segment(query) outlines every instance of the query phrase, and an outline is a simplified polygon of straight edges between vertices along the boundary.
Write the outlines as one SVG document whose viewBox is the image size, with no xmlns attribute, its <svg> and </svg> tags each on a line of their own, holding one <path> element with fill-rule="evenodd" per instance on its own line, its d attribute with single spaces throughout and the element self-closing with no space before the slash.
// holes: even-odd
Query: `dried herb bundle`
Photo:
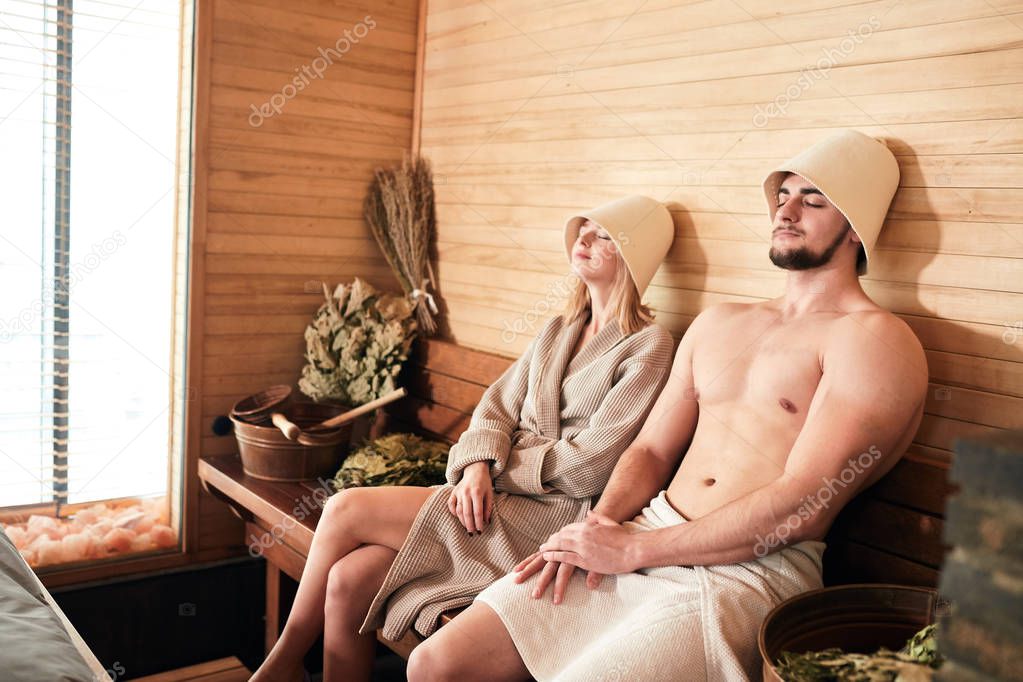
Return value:
<svg viewBox="0 0 1023 682">
<path fill-rule="evenodd" d="M 373 440 L 348 456 L 333 480 L 333 484 L 336 490 L 352 487 L 390 485 L 405 485 L 428 486 L 444 482 L 447 457 L 449 446 L 443 443 L 423 439 L 413 434 L 395 433 Z"/>
<path fill-rule="evenodd" d="M 352 406 L 359 406 L 396 389 L 395 381 L 403 362 L 407 359 L 416 326 L 409 301 L 404 297 L 378 292 L 367 283 L 357 277 L 351 285 L 340 284 L 331 295 L 324 283 L 325 302 L 319 309 L 305 332 L 307 363 L 297 384 L 302 393 L 316 401 L 337 400 Z"/>
<path fill-rule="evenodd" d="M 915 634 L 899 652 L 892 652 L 882 647 L 876 654 L 845 653 L 839 648 L 830 648 L 822 651 L 799 654 L 783 651 L 776 665 L 778 675 L 787 682 L 926 682 L 932 679 L 934 670 L 940 666 L 942 659 L 936 650 L 935 625 L 932 624 Z"/>
<path fill-rule="evenodd" d="M 436 330 L 434 316 L 439 312 L 428 287 L 432 286 L 432 275 L 429 260 L 429 246 L 435 230 L 434 195 L 431 169 L 428 160 L 419 156 L 412 158 L 406 157 L 399 169 L 376 169 L 364 203 L 365 217 L 385 257 L 398 279 L 404 291 L 411 299 L 421 332 L 431 336 Z"/>
</svg>

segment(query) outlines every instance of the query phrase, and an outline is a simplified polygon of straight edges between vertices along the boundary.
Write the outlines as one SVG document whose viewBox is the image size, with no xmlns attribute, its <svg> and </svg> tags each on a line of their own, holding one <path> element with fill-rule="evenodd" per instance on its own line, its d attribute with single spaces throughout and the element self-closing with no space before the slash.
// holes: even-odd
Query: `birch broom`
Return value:
<svg viewBox="0 0 1023 682">
<path fill-rule="evenodd" d="M 433 285 L 432 269 L 429 260 L 429 248 L 435 229 L 434 197 L 431 168 L 428 161 L 421 156 L 406 157 L 398 169 L 376 169 L 364 203 L 365 218 L 386 259 L 413 306 L 420 331 L 428 336 L 435 333 L 437 327 L 434 317 L 439 313 L 434 298 L 429 290 Z"/>
</svg>

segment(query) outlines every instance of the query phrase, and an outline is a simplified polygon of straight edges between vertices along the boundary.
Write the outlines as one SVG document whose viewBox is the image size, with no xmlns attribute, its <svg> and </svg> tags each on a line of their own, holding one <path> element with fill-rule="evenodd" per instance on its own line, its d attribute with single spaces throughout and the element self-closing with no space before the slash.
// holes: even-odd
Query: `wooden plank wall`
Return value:
<svg viewBox="0 0 1023 682">
<path fill-rule="evenodd" d="M 398 163 L 411 146 L 418 18 L 417 0 L 335 2 L 314 0 L 283 4 L 274 0 L 211 0 L 200 2 L 197 84 L 196 209 L 192 254 L 194 260 L 190 385 L 199 387 L 200 404 L 190 417 L 189 474 L 197 491 L 196 457 L 234 451 L 234 439 L 212 436 L 211 419 L 227 413 L 235 400 L 274 383 L 295 383 L 304 360 L 303 330 L 322 301 L 320 280 L 334 285 L 358 275 L 378 287 L 398 287 L 361 217 L 363 197 L 374 168 Z M 190 524 L 192 548 L 202 552 L 241 543 L 242 527 L 223 504 L 205 493 L 197 494 L 198 524 Z M 347 30 L 355 39 L 348 50 L 329 53 L 334 64 L 326 64 L 319 49 L 335 49 Z M 264 118 L 254 112 L 276 96 L 281 111 Z"/>
<path fill-rule="evenodd" d="M 630 192 L 646 193 L 672 205 L 677 230 L 675 245 L 648 293 L 661 321 L 679 338 L 697 312 L 718 301 L 752 301 L 781 294 L 785 277 L 767 259 L 770 228 L 759 183 L 769 168 L 840 127 L 853 127 L 887 140 L 901 162 L 902 182 L 863 287 L 876 300 L 912 326 L 926 349 L 932 381 L 925 417 L 912 448 L 911 461 L 944 473 L 955 437 L 1023 425 L 1023 327 L 1023 247 L 1023 117 L 1023 3 L 1018 0 L 920 0 L 915 2 L 798 0 L 782 5 L 766 0 L 646 1 L 431 0 L 428 9 L 421 150 L 433 160 L 437 183 L 439 234 L 437 271 L 453 342 L 511 356 L 520 353 L 532 334 L 514 332 L 516 322 L 537 327 L 561 306 L 566 263 L 560 233 L 566 214 Z"/>
</svg>

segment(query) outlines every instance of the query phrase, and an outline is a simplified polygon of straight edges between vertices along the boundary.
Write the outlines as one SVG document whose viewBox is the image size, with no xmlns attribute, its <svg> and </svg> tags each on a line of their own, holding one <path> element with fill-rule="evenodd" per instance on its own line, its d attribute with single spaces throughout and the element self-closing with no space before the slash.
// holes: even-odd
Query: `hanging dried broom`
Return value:
<svg viewBox="0 0 1023 682">
<path fill-rule="evenodd" d="M 417 156 L 413 158 L 406 157 L 398 169 L 376 169 L 364 203 L 365 217 L 385 257 L 403 289 L 412 301 L 421 332 L 431 336 L 437 330 L 434 317 L 438 312 L 433 296 L 427 289 L 433 285 L 429 254 L 430 243 L 435 229 L 434 199 L 431 168 L 426 158 Z"/>
</svg>

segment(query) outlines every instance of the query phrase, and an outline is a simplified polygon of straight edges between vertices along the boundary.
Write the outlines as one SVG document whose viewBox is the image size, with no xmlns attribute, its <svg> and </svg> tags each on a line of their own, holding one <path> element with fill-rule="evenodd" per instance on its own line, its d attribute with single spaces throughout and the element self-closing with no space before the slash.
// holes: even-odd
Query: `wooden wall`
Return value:
<svg viewBox="0 0 1023 682">
<path fill-rule="evenodd" d="M 781 294 L 785 275 L 767 260 L 770 229 L 760 183 L 768 169 L 836 129 L 850 126 L 887 140 L 899 159 L 903 180 L 863 286 L 872 299 L 896 313 L 914 329 L 926 349 L 932 380 L 926 413 L 912 450 L 914 461 L 945 469 L 955 437 L 1023 425 L 1023 325 L 1023 258 L 1023 117 L 1023 3 L 1018 0 L 922 0 L 911 2 L 828 0 L 711 0 L 703 2 L 596 0 L 592 2 L 429 0 L 422 119 L 422 151 L 434 161 L 439 222 L 438 275 L 453 341 L 510 356 L 520 353 L 532 334 L 514 334 L 516 320 L 542 319 L 560 309 L 559 283 L 567 272 L 560 231 L 567 213 L 628 193 L 645 193 L 673 205 L 677 232 L 674 247 L 648 293 L 661 321 L 680 337 L 695 314 L 717 301 L 753 301 Z"/>
<path fill-rule="evenodd" d="M 319 281 L 332 285 L 359 276 L 380 287 L 398 287 L 362 219 L 362 199 L 375 167 L 396 164 L 411 146 L 418 20 L 417 0 L 335 2 L 314 0 L 283 4 L 274 0 L 200 0 L 198 9 L 192 285 L 189 382 L 198 397 L 189 417 L 189 474 L 198 523 L 189 523 L 191 550 L 202 552 L 241 543 L 242 527 L 222 503 L 199 490 L 194 466 L 198 456 L 234 451 L 234 438 L 213 436 L 210 426 L 215 416 L 226 414 L 236 399 L 276 383 L 294 384 L 304 363 L 303 331 L 323 299 Z M 267 118 L 253 112 L 274 99 L 281 107 Z M 327 52 L 334 64 L 327 64 L 319 49 L 333 48 L 340 56 Z M 354 41 L 336 46 L 347 30 Z"/>
</svg>

